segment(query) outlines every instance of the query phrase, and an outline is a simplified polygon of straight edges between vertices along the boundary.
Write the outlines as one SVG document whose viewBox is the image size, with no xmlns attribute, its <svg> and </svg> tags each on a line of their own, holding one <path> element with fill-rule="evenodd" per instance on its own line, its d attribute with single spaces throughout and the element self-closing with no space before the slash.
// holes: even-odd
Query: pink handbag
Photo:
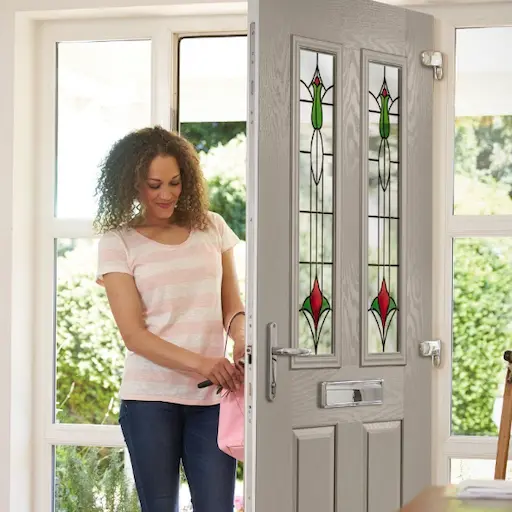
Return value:
<svg viewBox="0 0 512 512">
<path fill-rule="evenodd" d="M 243 384 L 237 391 L 233 392 L 225 390 L 221 396 L 217 443 L 218 442 L 219 449 L 239 461 L 244 461 L 244 451 L 245 410 L 245 395 Z M 232 322 L 237 316 L 245 314 L 243 312 L 237 312 L 231 319 L 227 329 L 225 349 L 226 349 Z"/>
<path fill-rule="evenodd" d="M 222 451 L 239 461 L 243 461 L 244 457 L 245 399 L 244 386 L 243 385 L 235 392 L 219 389 L 221 396 L 217 442 L 220 449 Z M 227 330 L 226 337 L 225 352 L 226 349 L 232 322 L 237 316 L 246 314 L 243 312 L 237 312 L 231 319 Z M 199 389 L 205 387 L 212 385 L 211 381 L 207 380 L 198 384 Z"/>
<path fill-rule="evenodd" d="M 245 402 L 244 391 L 244 386 L 241 386 L 236 392 L 224 392 L 221 398 L 217 442 L 220 449 L 238 461 L 244 461 L 244 431 L 245 423 L 244 406 Z"/>
</svg>

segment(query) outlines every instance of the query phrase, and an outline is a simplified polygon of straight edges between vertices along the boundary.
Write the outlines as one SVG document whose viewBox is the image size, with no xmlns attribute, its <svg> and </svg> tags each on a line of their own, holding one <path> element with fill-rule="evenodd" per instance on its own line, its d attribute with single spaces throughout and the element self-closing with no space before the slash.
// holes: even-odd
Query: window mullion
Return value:
<svg viewBox="0 0 512 512">
<path fill-rule="evenodd" d="M 171 128 L 172 81 L 173 62 L 172 41 L 172 33 L 168 27 L 161 25 L 152 37 L 152 74 L 151 83 L 152 91 L 151 114 L 151 125 L 159 125 L 165 128 Z"/>
<path fill-rule="evenodd" d="M 455 238 L 468 237 L 512 237 L 512 216 L 506 215 L 492 215 L 487 216 L 471 215 L 451 215 L 448 220 L 448 231 L 451 237 Z"/>
<path fill-rule="evenodd" d="M 120 427 L 115 425 L 92 425 L 70 424 L 52 424 L 47 427 L 45 438 L 46 442 L 55 445 L 87 446 L 116 447 L 124 447 L 124 442 Z"/>
</svg>

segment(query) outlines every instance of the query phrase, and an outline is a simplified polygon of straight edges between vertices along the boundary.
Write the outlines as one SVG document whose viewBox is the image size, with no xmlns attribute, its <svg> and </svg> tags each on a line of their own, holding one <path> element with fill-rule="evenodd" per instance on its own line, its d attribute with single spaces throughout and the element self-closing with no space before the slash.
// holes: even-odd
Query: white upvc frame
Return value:
<svg viewBox="0 0 512 512">
<path fill-rule="evenodd" d="M 455 42 L 456 30 L 460 28 L 512 26 L 512 5 L 494 3 L 491 9 L 488 4 L 472 5 L 467 4 L 442 7 L 413 7 L 435 16 L 435 49 L 444 52 L 444 80 L 435 83 L 434 96 L 434 144 L 433 151 L 434 173 L 433 206 L 433 335 L 443 341 L 443 359 L 441 368 L 433 371 L 432 452 L 433 483 L 443 485 L 450 483 L 450 458 L 495 460 L 497 444 L 497 437 L 463 436 L 451 436 L 451 423 L 452 281 L 452 239 L 459 237 L 512 237 L 512 216 L 472 216 L 452 214 L 453 194 L 455 104 Z"/>
<path fill-rule="evenodd" d="M 36 265 L 34 351 L 35 359 L 34 420 L 34 470 L 35 478 L 32 501 L 35 512 L 47 512 L 52 502 L 53 491 L 52 450 L 54 445 L 123 447 L 124 443 L 119 426 L 83 425 L 53 424 L 54 392 L 54 338 L 53 327 L 54 317 L 53 300 L 54 278 L 54 238 L 93 238 L 92 219 L 67 219 L 54 217 L 56 124 L 56 59 L 55 44 L 60 41 L 146 39 L 152 40 L 151 123 L 172 128 L 176 81 L 172 78 L 177 73 L 176 61 L 178 37 L 185 35 L 241 34 L 247 32 L 247 16 L 243 14 L 223 14 L 221 15 L 177 16 L 160 18 L 68 20 L 43 22 L 38 27 L 36 40 L 38 76 L 36 144 L 36 232 L 35 261 Z"/>
</svg>

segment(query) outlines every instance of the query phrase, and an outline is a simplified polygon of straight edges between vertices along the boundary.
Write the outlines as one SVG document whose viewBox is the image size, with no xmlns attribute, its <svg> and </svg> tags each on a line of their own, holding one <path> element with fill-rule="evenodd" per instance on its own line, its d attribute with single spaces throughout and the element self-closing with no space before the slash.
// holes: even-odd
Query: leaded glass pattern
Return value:
<svg viewBox="0 0 512 512">
<path fill-rule="evenodd" d="M 299 90 L 300 114 L 299 169 L 299 219 L 298 223 L 299 245 L 299 346 L 312 349 L 315 355 L 333 354 L 333 298 L 334 184 L 333 176 L 334 168 L 333 121 L 335 108 L 334 81 L 335 58 L 333 54 L 309 50 L 300 48 Z"/>
<path fill-rule="evenodd" d="M 401 71 L 399 67 L 369 61 L 368 74 L 369 91 L 368 108 L 368 191 L 368 331 L 368 353 L 399 353 L 399 309 L 398 304 L 400 253 L 399 249 L 400 215 L 400 81 Z"/>
</svg>

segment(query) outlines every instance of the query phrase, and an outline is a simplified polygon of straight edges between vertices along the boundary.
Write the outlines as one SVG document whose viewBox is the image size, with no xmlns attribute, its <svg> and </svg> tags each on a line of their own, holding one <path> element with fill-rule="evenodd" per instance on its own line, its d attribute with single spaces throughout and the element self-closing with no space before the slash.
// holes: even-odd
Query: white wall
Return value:
<svg viewBox="0 0 512 512">
<path fill-rule="evenodd" d="M 10 445 L 11 435 L 11 356 L 12 334 L 11 302 L 12 282 L 12 261 L 13 239 L 12 235 L 13 179 L 13 118 L 14 88 L 14 13 L 4 9 L 0 11 L 0 79 L 0 160 L 3 164 L 0 168 L 1 181 L 0 192 L 0 217 L 1 221 L 0 236 L 0 394 L 0 405 L 2 412 L 0 416 L 0 510 L 10 510 L 10 473 L 11 451 Z"/>
</svg>

